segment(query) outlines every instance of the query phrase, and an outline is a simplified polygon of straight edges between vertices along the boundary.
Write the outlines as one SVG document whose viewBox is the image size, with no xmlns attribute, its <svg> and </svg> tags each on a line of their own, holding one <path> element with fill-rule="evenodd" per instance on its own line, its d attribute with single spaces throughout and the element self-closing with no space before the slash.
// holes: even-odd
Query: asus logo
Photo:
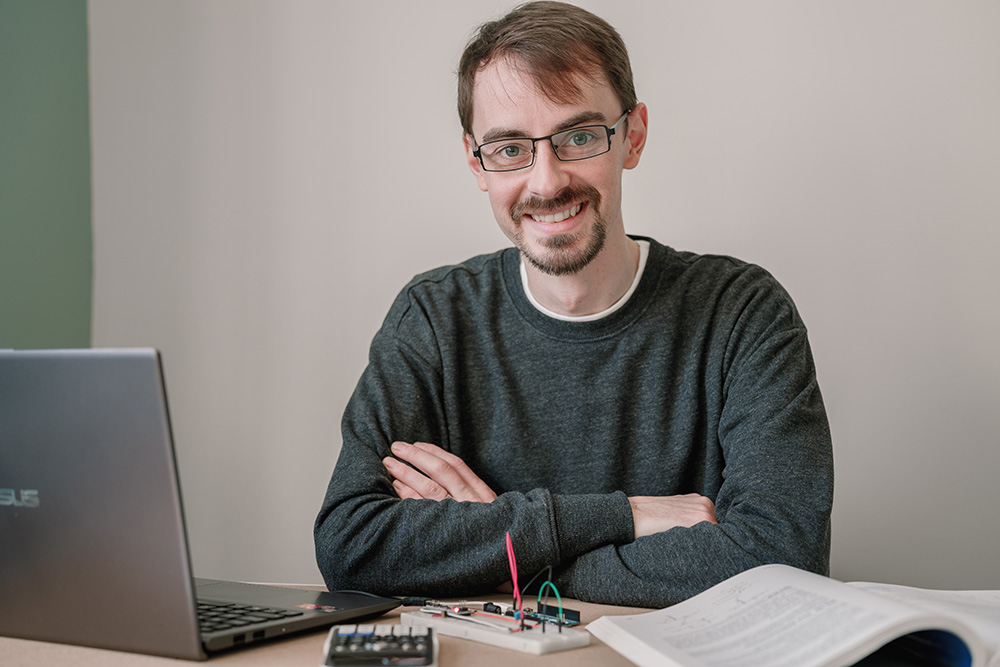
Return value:
<svg viewBox="0 0 1000 667">
<path fill-rule="evenodd" d="M 35 508 L 40 506 L 39 492 L 36 490 L 29 490 L 23 489 L 18 492 L 14 489 L 4 488 L 0 488 L 0 506 L 8 506 L 30 508 Z"/>
</svg>

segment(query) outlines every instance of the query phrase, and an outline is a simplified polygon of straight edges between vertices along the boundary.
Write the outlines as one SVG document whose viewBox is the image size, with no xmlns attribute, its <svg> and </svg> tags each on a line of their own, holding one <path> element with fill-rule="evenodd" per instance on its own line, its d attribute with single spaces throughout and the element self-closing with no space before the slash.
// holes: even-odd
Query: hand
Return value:
<svg viewBox="0 0 1000 667">
<path fill-rule="evenodd" d="M 706 497 L 694 493 L 674 496 L 639 496 L 629 497 L 635 528 L 635 538 L 666 531 L 676 527 L 690 527 L 702 522 L 717 523 L 714 503 Z"/>
<path fill-rule="evenodd" d="M 477 476 L 462 459 L 432 444 L 395 442 L 391 447 L 393 454 L 400 459 L 411 464 L 416 470 L 391 457 L 383 458 L 383 464 L 394 479 L 393 485 L 400 498 L 443 500 L 449 498 L 461 501 L 481 502 L 490 503 L 497 497 L 490 487 Z"/>
</svg>

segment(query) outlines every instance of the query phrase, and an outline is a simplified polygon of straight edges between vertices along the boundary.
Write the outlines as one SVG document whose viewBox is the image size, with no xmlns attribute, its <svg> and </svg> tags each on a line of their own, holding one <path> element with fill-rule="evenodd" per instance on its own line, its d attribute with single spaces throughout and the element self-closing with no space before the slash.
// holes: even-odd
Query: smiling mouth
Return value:
<svg viewBox="0 0 1000 667">
<path fill-rule="evenodd" d="M 582 208 L 582 204 L 579 203 L 563 211 L 552 214 L 542 215 L 528 214 L 534 221 L 544 223 L 556 223 L 561 222 L 578 214 Z"/>
</svg>

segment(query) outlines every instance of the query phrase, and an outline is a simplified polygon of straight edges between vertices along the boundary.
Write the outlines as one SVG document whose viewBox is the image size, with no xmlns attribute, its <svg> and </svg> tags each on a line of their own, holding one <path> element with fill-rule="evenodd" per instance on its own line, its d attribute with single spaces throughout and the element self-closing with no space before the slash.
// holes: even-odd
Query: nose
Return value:
<svg viewBox="0 0 1000 667">
<path fill-rule="evenodd" d="M 528 187 L 532 194 L 545 199 L 552 199 L 569 184 L 570 178 L 564 162 L 560 161 L 556 155 L 550 142 L 546 140 L 537 142 L 535 149 L 536 153 L 533 165 L 528 171 L 529 175 Z"/>
</svg>

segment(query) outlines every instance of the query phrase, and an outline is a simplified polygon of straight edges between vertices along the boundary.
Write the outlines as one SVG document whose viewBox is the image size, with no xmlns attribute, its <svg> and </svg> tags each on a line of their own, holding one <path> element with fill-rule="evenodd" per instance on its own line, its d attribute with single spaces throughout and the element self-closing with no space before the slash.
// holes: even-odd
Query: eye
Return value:
<svg viewBox="0 0 1000 667">
<path fill-rule="evenodd" d="M 530 163 L 532 155 L 532 145 L 530 140 L 511 139 L 509 140 L 501 140 L 484 146 L 483 158 L 495 166 L 506 168 L 515 167 Z"/>
<path fill-rule="evenodd" d="M 511 160 L 523 157 L 525 153 L 530 152 L 530 146 L 524 144 L 524 142 L 512 142 L 514 141 L 505 142 L 501 141 L 488 145 L 487 154 L 490 158 L 501 160 Z"/>
<path fill-rule="evenodd" d="M 567 144 L 574 147 L 580 147 L 584 146 L 593 140 L 596 136 L 592 133 L 587 131 L 580 131 L 572 134 L 568 139 Z"/>
</svg>

